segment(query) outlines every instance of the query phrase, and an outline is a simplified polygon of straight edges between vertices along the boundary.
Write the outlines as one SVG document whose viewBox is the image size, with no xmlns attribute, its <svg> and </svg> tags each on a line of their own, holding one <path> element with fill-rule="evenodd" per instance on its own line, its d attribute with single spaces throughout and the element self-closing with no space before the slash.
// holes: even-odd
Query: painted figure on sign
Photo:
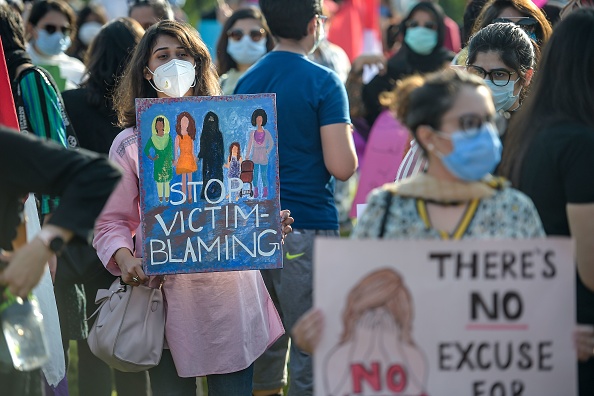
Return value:
<svg viewBox="0 0 594 396">
<path fill-rule="evenodd" d="M 195 151 L 196 127 L 194 118 L 189 113 L 184 111 L 177 116 L 176 129 L 177 135 L 175 141 L 175 147 L 174 152 L 175 156 L 175 160 L 174 164 L 177 174 L 182 176 L 182 192 L 187 195 L 187 202 L 192 202 L 192 189 L 187 187 L 188 183 L 192 183 L 192 173 L 197 171 Z"/>
<path fill-rule="evenodd" d="M 204 119 L 202 132 L 200 138 L 200 151 L 197 158 L 202 159 L 202 167 L 203 183 L 201 193 L 201 198 L 205 200 L 205 193 L 211 201 L 217 201 L 220 197 L 222 192 L 224 157 L 224 148 L 223 135 L 219 127 L 219 117 L 213 112 L 209 110 Z M 212 179 L 214 181 L 209 184 Z M 220 181 L 220 183 L 215 181 L 214 180 Z"/>
<path fill-rule="evenodd" d="M 427 364 L 425 356 L 415 343 L 412 336 L 413 304 L 411 295 L 399 274 L 391 269 L 382 269 L 371 273 L 361 280 L 349 293 L 346 306 L 342 316 L 344 328 L 339 343 L 329 352 L 325 359 L 326 377 L 322 385 L 327 395 L 384 395 L 389 394 L 413 396 L 424 396 L 427 380 Z M 334 371 L 340 366 L 340 376 L 329 377 L 328 372 L 331 367 Z"/>
<path fill-rule="evenodd" d="M 144 149 L 144 154 L 154 162 L 154 170 L 153 175 L 156 183 L 159 202 L 168 201 L 170 194 L 170 183 L 173 177 L 173 145 L 172 140 L 169 134 L 170 130 L 169 120 L 163 116 L 156 116 L 152 124 L 152 137 L 147 143 Z"/>
<path fill-rule="evenodd" d="M 229 151 L 228 162 L 224 165 L 228 170 L 228 178 L 230 179 L 234 178 L 239 179 L 241 172 L 241 164 L 242 160 L 241 153 L 241 147 L 239 142 L 232 142 L 229 147 Z M 235 184 L 240 182 L 239 181 L 235 181 L 231 182 L 231 190 L 233 190 L 239 187 Z M 236 196 L 236 200 L 238 199 Z"/>
<path fill-rule="evenodd" d="M 269 155 L 274 146 L 273 139 L 269 131 L 263 128 L 267 122 L 267 113 L 262 109 L 257 109 L 253 112 L 251 121 L 253 126 L 257 128 L 249 133 L 249 137 L 246 155 L 246 160 L 252 160 L 254 164 L 254 197 L 259 197 L 259 192 L 258 188 L 261 182 L 263 190 L 262 197 L 266 198 L 268 194 L 268 161 Z"/>
</svg>

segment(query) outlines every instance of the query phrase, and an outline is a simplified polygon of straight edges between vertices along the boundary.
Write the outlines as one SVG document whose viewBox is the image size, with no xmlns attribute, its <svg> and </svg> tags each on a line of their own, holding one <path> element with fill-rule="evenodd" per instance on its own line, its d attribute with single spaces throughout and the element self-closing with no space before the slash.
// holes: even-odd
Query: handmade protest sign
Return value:
<svg viewBox="0 0 594 396">
<path fill-rule="evenodd" d="M 150 99 L 136 99 L 139 148 L 140 204 L 143 235 L 143 269 L 148 275 L 276 268 L 282 267 L 276 111 L 274 94 L 197 97 Z"/>
<path fill-rule="evenodd" d="M 571 240 L 562 238 L 523 240 L 422 241 L 368 240 L 315 240 L 314 303 L 325 315 L 324 334 L 314 355 L 315 396 L 367 395 L 446 396 L 531 396 L 576 394 L 576 355 L 572 339 L 575 323 L 575 272 Z"/>
</svg>

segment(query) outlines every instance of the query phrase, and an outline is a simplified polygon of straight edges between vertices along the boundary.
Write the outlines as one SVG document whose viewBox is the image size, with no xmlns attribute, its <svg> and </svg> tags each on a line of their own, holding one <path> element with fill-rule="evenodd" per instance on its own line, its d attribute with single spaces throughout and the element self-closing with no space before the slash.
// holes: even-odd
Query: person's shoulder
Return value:
<svg viewBox="0 0 594 396">
<path fill-rule="evenodd" d="M 137 146 L 138 142 L 138 138 L 137 133 L 135 128 L 130 127 L 121 131 L 115 138 L 113 142 L 111 147 L 110 154 L 116 153 L 120 157 L 124 157 L 126 154 L 127 148 L 133 146 Z"/>
<path fill-rule="evenodd" d="M 66 90 L 61 93 L 63 99 L 67 105 L 70 104 L 75 106 L 79 106 L 84 103 L 86 105 L 86 98 L 87 88 L 75 88 L 77 89 Z"/>
<path fill-rule="evenodd" d="M 594 128 L 583 123 L 571 121 L 565 122 L 558 122 L 550 125 L 542 129 L 538 136 L 537 141 L 539 146 L 550 152 L 556 152 L 558 153 L 577 150 L 580 151 L 594 148 Z"/>
<path fill-rule="evenodd" d="M 60 66 L 65 66 L 69 67 L 73 69 L 78 69 L 84 71 L 85 69 L 84 63 L 78 59 L 74 57 L 68 55 L 64 53 L 63 52 L 60 56 L 59 60 L 60 62 Z"/>
<path fill-rule="evenodd" d="M 514 188 L 509 185 L 505 185 L 498 189 L 495 194 L 491 199 L 497 201 L 507 207 L 511 210 L 515 210 L 534 207 L 532 200 L 524 193 Z"/>
</svg>

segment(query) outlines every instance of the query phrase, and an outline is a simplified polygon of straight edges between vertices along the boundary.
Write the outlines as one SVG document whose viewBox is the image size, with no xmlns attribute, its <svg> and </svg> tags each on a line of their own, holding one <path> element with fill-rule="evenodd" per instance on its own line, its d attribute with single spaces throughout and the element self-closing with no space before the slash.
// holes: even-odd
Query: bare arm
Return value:
<svg viewBox="0 0 594 396">
<path fill-rule="evenodd" d="M 352 134 L 352 130 L 350 124 L 342 123 L 326 125 L 321 127 L 321 137 L 323 154 L 325 166 L 331 174 L 339 180 L 345 181 L 351 177 L 357 169 L 358 161 L 355 150 Z"/>
<path fill-rule="evenodd" d="M 575 241 L 576 245 L 576 251 L 577 269 L 583 283 L 592 291 L 594 291 L 594 203 L 588 203 L 584 204 L 568 204 L 566 209 L 571 235 Z"/>
</svg>

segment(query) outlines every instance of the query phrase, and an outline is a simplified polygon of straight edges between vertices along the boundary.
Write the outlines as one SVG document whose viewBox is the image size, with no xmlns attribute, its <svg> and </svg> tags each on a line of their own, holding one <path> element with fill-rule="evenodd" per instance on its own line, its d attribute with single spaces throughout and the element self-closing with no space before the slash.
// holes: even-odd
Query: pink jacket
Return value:
<svg viewBox="0 0 594 396">
<path fill-rule="evenodd" d="M 165 336 L 180 377 L 192 377 L 235 372 L 246 368 L 285 332 L 262 279 L 259 271 L 224 272 L 168 275 L 163 287 L 167 305 L 167 314 Z M 120 271 L 112 257 L 119 248 L 127 248 L 134 252 L 140 252 L 142 236 L 140 224 L 139 199 L 138 137 L 131 127 L 118 134 L 111 147 L 109 157 L 123 168 L 122 180 L 112 195 L 96 223 L 94 245 L 102 262 L 113 275 L 120 275 Z M 136 235 L 136 247 L 131 238 Z"/>
</svg>

